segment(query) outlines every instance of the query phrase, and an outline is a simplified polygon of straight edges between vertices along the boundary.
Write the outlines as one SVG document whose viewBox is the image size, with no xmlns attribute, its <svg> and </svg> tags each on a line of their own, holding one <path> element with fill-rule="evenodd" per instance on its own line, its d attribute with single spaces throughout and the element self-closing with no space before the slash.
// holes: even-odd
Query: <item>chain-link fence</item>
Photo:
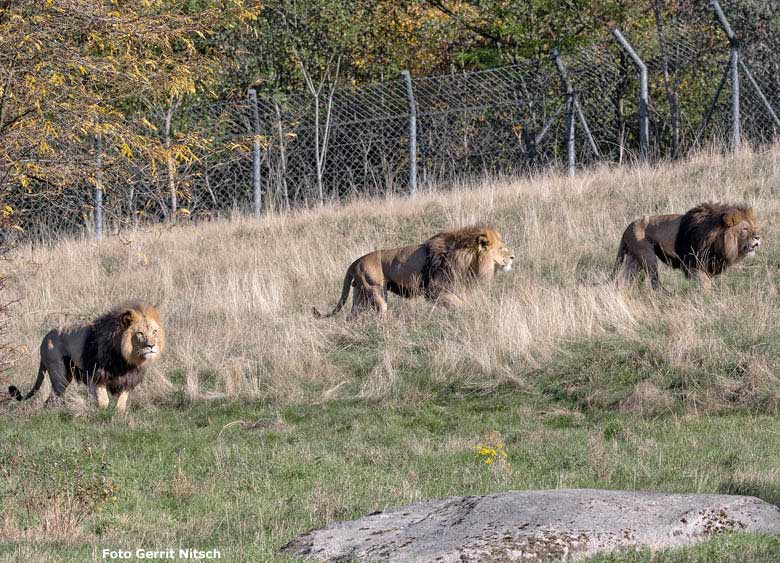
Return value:
<svg viewBox="0 0 780 563">
<path fill-rule="evenodd" d="M 102 147 L 99 138 L 62 149 L 70 165 L 84 167 L 85 184 L 55 191 L 20 189 L 6 198 L 19 224 L 30 237 L 47 237 L 59 232 L 114 230 L 146 220 L 158 221 L 288 209 L 363 195 L 407 192 L 443 181 L 487 173 L 523 172 L 555 165 L 572 170 L 598 161 L 675 158 L 706 145 L 733 146 L 735 142 L 762 143 L 773 141 L 780 130 L 780 36 L 771 29 L 779 27 L 780 11 L 773 3 L 753 4 L 731 0 L 722 6 L 734 36 L 729 38 L 713 4 L 704 3 L 672 13 L 647 13 L 655 24 L 623 31 L 624 45 L 607 29 L 601 40 L 569 52 L 546 54 L 507 67 L 475 72 L 455 72 L 442 76 L 393 80 L 356 88 L 324 86 L 317 97 L 307 90 L 291 95 L 251 93 L 246 99 L 185 107 L 174 105 L 126 120 L 112 131 L 113 136 L 153 138 L 159 150 L 148 152 Z"/>
</svg>

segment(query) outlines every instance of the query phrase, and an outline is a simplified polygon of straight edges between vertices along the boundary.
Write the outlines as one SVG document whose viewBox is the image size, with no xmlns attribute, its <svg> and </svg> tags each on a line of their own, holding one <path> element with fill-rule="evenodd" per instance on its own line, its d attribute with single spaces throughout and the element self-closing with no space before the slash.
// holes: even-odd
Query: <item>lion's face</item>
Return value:
<svg viewBox="0 0 780 563">
<path fill-rule="evenodd" d="M 492 229 L 486 229 L 485 234 L 481 236 L 479 241 L 483 251 L 487 250 L 491 256 L 495 270 L 500 269 L 507 272 L 511 270 L 514 258 L 513 253 L 504 242 L 498 232 Z"/>
<path fill-rule="evenodd" d="M 129 308 L 122 316 L 122 323 L 125 328 L 122 338 L 122 355 L 128 363 L 139 367 L 157 360 L 164 348 L 165 342 L 165 335 L 157 310 L 141 311 Z"/>
<path fill-rule="evenodd" d="M 761 237 L 758 232 L 758 228 L 754 214 L 751 209 L 749 212 L 737 213 L 733 213 L 725 217 L 725 222 L 728 228 L 727 235 L 727 245 L 735 247 L 739 258 L 752 256 L 761 244 Z"/>
<path fill-rule="evenodd" d="M 737 236 L 740 253 L 745 256 L 752 256 L 761 243 L 761 238 L 757 231 L 757 227 L 753 222 L 743 221 L 738 227 L 738 232 Z"/>
<path fill-rule="evenodd" d="M 501 269 L 506 272 L 511 271 L 514 258 L 512 251 L 501 241 L 494 250 L 494 258 L 496 269 Z"/>
</svg>

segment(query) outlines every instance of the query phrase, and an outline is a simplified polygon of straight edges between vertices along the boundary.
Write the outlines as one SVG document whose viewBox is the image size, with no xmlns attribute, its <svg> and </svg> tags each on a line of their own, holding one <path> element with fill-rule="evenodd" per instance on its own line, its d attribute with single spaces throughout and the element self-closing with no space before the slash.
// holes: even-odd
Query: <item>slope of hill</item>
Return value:
<svg viewBox="0 0 780 563">
<path fill-rule="evenodd" d="M 165 313 L 169 349 L 134 395 L 127 420 L 104 413 L 74 384 L 62 409 L 41 409 L 40 397 L 26 405 L 0 403 L 0 499 L 0 557 L 31 561 L 102 559 L 100 549 L 222 548 L 224 561 L 274 559 L 277 547 L 298 533 L 327 522 L 425 498 L 527 488 L 583 487 L 754 494 L 776 504 L 780 499 L 780 423 L 776 418 L 780 397 L 780 333 L 776 323 L 780 148 L 731 156 L 704 154 L 682 163 L 595 170 L 574 177 L 501 178 L 425 193 L 416 198 L 365 201 L 289 215 L 124 232 L 103 242 L 73 240 L 46 247 L 19 247 L 4 266 L 14 304 L 7 337 L 20 349 L 19 359 L 0 379 L 28 388 L 36 371 L 39 340 L 49 327 L 77 318 L 91 317 L 123 299 L 140 298 L 159 304 Z M 335 304 L 347 264 L 371 249 L 419 242 L 442 229 L 478 222 L 495 224 L 516 252 L 516 268 L 471 294 L 467 307 L 441 310 L 422 300 L 391 299 L 388 320 L 314 320 L 310 307 L 327 308 Z M 765 243 L 755 257 L 722 275 L 708 294 L 667 268 L 661 278 L 672 294 L 660 296 L 641 286 L 619 291 L 607 281 L 620 236 L 628 221 L 645 214 L 680 212 L 703 200 L 743 201 L 757 208 Z M 738 535 L 719 538 L 686 554 L 620 556 L 608 561 L 703 561 L 735 557 L 770 561 L 780 548 L 776 539 Z"/>
</svg>

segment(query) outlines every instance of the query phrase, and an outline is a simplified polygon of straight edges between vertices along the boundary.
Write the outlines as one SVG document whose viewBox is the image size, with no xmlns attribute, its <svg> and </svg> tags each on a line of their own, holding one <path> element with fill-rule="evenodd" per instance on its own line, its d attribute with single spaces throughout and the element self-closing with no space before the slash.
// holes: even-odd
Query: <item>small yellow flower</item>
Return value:
<svg viewBox="0 0 780 563">
<path fill-rule="evenodd" d="M 503 440 L 497 432 L 490 432 L 486 437 L 486 443 L 475 445 L 474 450 L 480 461 L 488 465 L 494 464 L 495 462 L 499 461 L 503 464 L 509 465 L 508 457 Z"/>
</svg>

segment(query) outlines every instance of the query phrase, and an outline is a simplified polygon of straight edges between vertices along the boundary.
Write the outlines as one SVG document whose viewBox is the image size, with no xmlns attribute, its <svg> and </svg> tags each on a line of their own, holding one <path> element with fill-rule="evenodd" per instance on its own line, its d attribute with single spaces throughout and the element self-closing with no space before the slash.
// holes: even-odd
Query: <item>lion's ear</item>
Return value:
<svg viewBox="0 0 780 563">
<path fill-rule="evenodd" d="M 134 320 L 134 314 L 132 310 L 128 309 L 122 314 L 121 319 L 122 324 L 124 328 L 127 328 L 133 324 Z"/>
<path fill-rule="evenodd" d="M 488 247 L 489 245 L 489 241 L 488 237 L 484 234 L 482 234 L 478 237 L 477 241 L 480 248 L 484 249 Z"/>
</svg>

